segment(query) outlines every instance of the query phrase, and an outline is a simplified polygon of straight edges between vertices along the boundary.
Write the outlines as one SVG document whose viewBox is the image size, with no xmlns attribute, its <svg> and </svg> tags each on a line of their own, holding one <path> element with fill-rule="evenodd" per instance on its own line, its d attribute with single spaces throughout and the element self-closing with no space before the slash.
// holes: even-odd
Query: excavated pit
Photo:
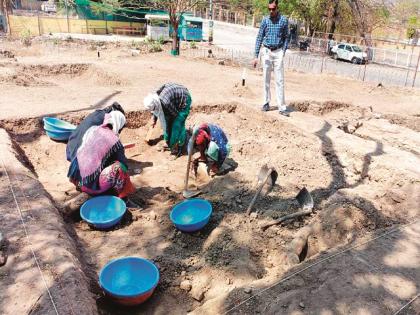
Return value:
<svg viewBox="0 0 420 315">
<path fill-rule="evenodd" d="M 0 83 L 27 87 L 34 86 L 57 86 L 57 80 L 65 80 L 69 82 L 76 80 L 80 80 L 90 84 L 94 84 L 98 86 L 128 86 L 129 82 L 123 78 L 118 74 L 89 63 L 69 63 L 47 64 L 21 64 L 9 62 L 0 62 Z"/>
<path fill-rule="evenodd" d="M 349 184 L 348 179 L 361 176 L 359 171 L 343 165 L 341 152 L 336 152 L 326 139 L 310 136 L 300 129 L 259 112 L 237 104 L 195 106 L 186 122 L 188 126 L 206 121 L 222 125 L 233 145 L 233 152 L 228 163 L 237 163 L 236 169 L 222 176 L 193 181 L 192 185 L 202 189 L 204 197 L 213 204 L 214 213 L 208 225 L 200 232 L 189 234 L 178 232 L 169 220 L 169 212 L 174 204 L 180 201 L 186 162 L 185 156 L 175 160 L 161 148 L 162 142 L 150 147 L 143 141 L 150 115 L 143 111 L 127 112 L 128 127 L 120 134 L 123 142 L 136 142 L 136 147 L 126 151 L 133 182 L 138 189 L 132 199 L 143 207 L 142 211 L 129 209 L 119 225 L 107 231 L 94 230 L 81 220 L 77 210 L 71 204 L 79 194 L 66 179 L 68 163 L 65 159 L 65 143 L 51 141 L 42 131 L 42 117 L 0 121 L 0 127 L 7 130 L 16 143 L 21 161 L 32 169 L 64 217 L 70 233 L 80 250 L 86 273 L 91 281 L 90 286 L 97 297 L 100 314 L 112 314 L 122 309 L 106 299 L 97 285 L 97 276 L 100 270 L 110 259 L 131 255 L 149 258 L 157 264 L 161 273 L 161 281 L 153 298 L 146 305 L 126 311 L 131 314 L 150 313 L 171 309 L 173 313 L 183 313 L 193 310 L 234 287 L 244 288 L 261 279 L 274 280 L 281 276 L 290 266 L 315 257 L 321 251 L 353 241 L 358 236 L 408 220 L 407 212 L 396 213 L 392 210 L 396 203 L 407 204 L 402 189 L 391 193 L 389 188 L 380 185 L 387 174 L 380 174 L 381 168 L 371 170 L 368 178 L 364 177 L 363 184 L 377 190 L 377 197 L 371 199 L 357 194 L 357 185 Z M 259 199 L 255 206 L 256 215 L 249 217 L 244 213 L 255 192 L 256 173 L 265 162 L 273 165 L 280 174 L 278 183 L 270 194 Z M 294 197 L 304 185 L 312 192 L 316 205 L 314 214 L 261 231 L 259 224 L 299 210 L 299 206 Z M 292 250 L 289 246 L 305 228 L 310 228 L 296 251 L 297 260 L 289 259 Z M 322 116 L 344 109 L 350 109 L 349 105 L 337 104 L 314 110 Z M 76 124 L 86 116 L 85 112 L 56 116 Z M 180 289 L 180 283 L 187 280 L 193 285 L 190 292 Z M 402 173 L 389 171 L 394 177 L 404 181 Z M 363 156 L 354 155 L 354 163 L 363 162 Z M 304 112 L 310 111 L 306 104 L 296 108 Z"/>
</svg>

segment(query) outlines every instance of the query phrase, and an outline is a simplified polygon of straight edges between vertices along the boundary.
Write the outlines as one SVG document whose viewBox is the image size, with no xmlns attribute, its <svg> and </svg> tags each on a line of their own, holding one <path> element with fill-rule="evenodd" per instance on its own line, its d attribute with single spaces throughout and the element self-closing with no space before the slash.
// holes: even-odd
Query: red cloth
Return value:
<svg viewBox="0 0 420 315">
<path fill-rule="evenodd" d="M 197 145 L 201 145 L 206 144 L 210 141 L 210 137 L 208 133 L 204 130 L 200 128 L 200 129 L 197 136 L 196 137 L 196 141 L 195 141 Z"/>
</svg>

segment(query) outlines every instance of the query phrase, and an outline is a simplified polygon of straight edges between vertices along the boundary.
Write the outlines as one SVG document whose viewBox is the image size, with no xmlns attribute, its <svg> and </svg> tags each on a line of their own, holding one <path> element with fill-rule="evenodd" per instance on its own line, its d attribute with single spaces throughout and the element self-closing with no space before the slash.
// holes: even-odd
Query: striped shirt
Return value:
<svg viewBox="0 0 420 315">
<path fill-rule="evenodd" d="M 173 117 L 177 116 L 179 112 L 185 108 L 186 104 L 187 96 L 190 94 L 187 88 L 179 84 L 173 83 L 167 83 L 158 89 L 157 93 L 161 101 L 162 106 L 165 112 L 167 112 Z"/>
<path fill-rule="evenodd" d="M 260 51 L 261 45 L 271 48 L 283 48 L 284 51 L 286 51 L 288 47 L 289 35 L 288 20 L 286 17 L 279 14 L 277 17 L 272 19 L 268 16 L 264 17 L 261 23 L 259 31 L 257 37 L 256 42 L 255 53 L 255 57 L 258 57 Z"/>
</svg>

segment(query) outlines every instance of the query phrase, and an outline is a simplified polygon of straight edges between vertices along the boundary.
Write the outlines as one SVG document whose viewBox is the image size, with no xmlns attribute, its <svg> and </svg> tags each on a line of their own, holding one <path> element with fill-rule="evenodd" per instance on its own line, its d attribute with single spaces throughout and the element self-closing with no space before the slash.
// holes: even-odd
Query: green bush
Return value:
<svg viewBox="0 0 420 315">
<path fill-rule="evenodd" d="M 166 42 L 165 41 L 163 36 L 160 36 L 157 41 L 160 45 L 162 45 Z"/>
<path fill-rule="evenodd" d="M 190 48 L 193 49 L 197 49 L 197 43 L 195 41 L 191 41 L 190 44 Z"/>
<path fill-rule="evenodd" d="M 22 44 L 26 46 L 30 46 L 31 44 L 31 33 L 29 29 L 25 29 L 20 32 L 20 37 Z"/>
<path fill-rule="evenodd" d="M 162 44 L 157 41 L 155 41 L 150 44 L 149 45 L 149 52 L 161 52 L 163 50 L 162 45 Z"/>
</svg>

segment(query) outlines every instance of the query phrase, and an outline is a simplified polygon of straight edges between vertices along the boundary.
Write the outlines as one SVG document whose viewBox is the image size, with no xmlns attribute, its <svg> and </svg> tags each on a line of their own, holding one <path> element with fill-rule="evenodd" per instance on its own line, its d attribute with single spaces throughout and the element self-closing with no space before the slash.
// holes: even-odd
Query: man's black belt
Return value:
<svg viewBox="0 0 420 315">
<path fill-rule="evenodd" d="M 283 47 L 283 45 L 273 46 L 269 46 L 263 45 L 264 47 L 272 51 L 277 50 Z"/>
</svg>

